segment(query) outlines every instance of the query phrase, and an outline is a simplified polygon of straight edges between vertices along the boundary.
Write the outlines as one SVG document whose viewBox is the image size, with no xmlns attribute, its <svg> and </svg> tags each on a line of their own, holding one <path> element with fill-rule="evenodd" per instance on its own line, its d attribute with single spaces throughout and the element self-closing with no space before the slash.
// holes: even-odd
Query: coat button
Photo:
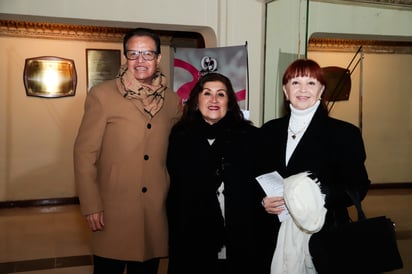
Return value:
<svg viewBox="0 0 412 274">
<path fill-rule="evenodd" d="M 148 130 L 149 128 L 150 130 L 152 126 L 149 122 L 147 125 Z"/>
<path fill-rule="evenodd" d="M 149 156 L 148 155 L 144 155 L 144 160 L 148 160 L 149 158 Z"/>
<path fill-rule="evenodd" d="M 147 187 L 142 187 L 142 192 L 145 193 L 147 192 Z"/>
</svg>

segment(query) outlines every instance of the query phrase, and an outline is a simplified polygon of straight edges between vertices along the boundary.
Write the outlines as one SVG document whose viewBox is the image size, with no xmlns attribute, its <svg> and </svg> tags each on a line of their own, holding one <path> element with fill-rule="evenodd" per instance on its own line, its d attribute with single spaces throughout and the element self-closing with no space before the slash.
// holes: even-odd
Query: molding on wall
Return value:
<svg viewBox="0 0 412 274">
<path fill-rule="evenodd" d="M 310 38 L 308 45 L 308 51 L 348 52 L 357 52 L 357 51 L 361 45 L 363 52 L 373 53 L 392 54 L 412 54 L 412 41 L 392 41 L 374 40 L 352 39 L 330 38 L 324 38 Z"/>
<path fill-rule="evenodd" d="M 388 182 L 386 183 L 373 183 L 370 185 L 370 189 L 412 189 L 412 182 L 398 182 L 400 183 L 394 182 Z"/>
<path fill-rule="evenodd" d="M 411 8 L 412 6 L 412 0 L 343 0 L 346 2 L 350 2 L 355 3 L 353 2 L 360 3 L 358 2 L 373 4 L 379 4 L 392 6 L 407 7 Z"/>
<path fill-rule="evenodd" d="M 65 198 L 56 198 L 40 199 L 26 200 L 6 201 L 0 202 L 0 209 L 3 208 L 15 208 L 17 207 L 22 208 L 26 207 L 45 206 L 57 206 L 62 205 L 79 204 L 79 200 L 78 197 L 69 197 Z"/>
<path fill-rule="evenodd" d="M 317 0 L 315 1 L 322 2 L 343 3 L 345 3 L 353 5 L 363 5 L 363 6 L 367 5 L 371 5 L 382 6 L 390 8 L 412 9 L 412 0 Z"/>
<path fill-rule="evenodd" d="M 14 273 L 19 272 L 34 271 L 38 273 L 48 270 L 51 272 L 61 272 L 57 270 L 53 271 L 54 269 L 58 269 L 71 267 L 86 266 L 93 265 L 93 255 L 85 255 L 69 256 L 63 257 L 45 258 L 37 259 L 23 260 L 4 262 L 0 262 L 0 269 L 1 273 Z"/>
<path fill-rule="evenodd" d="M 64 205 L 79 204 L 79 200 L 78 197 L 68 197 L 64 198 L 52 198 L 44 199 L 24 200 L 8 201 L 0 202 L 0 209 L 5 208 L 22 208 L 26 207 L 47 206 L 59 206 Z M 370 186 L 370 190 L 373 190 L 377 191 L 381 190 L 385 191 L 390 194 L 389 190 L 401 193 L 410 192 L 412 189 L 412 182 L 404 182 L 400 183 L 394 182 L 388 182 L 386 183 L 372 183 Z"/>
<path fill-rule="evenodd" d="M 5 36 L 27 38 L 58 39 L 67 40 L 76 40 L 93 42 L 123 42 L 124 34 L 132 28 L 109 27 L 71 24 L 67 24 L 40 22 L 5 20 L 0 20 L 0 36 Z M 205 40 L 201 33 L 186 31 L 167 31 L 154 29 L 160 36 L 162 45 L 168 45 L 174 47 L 186 47 L 201 48 L 205 47 Z"/>
<path fill-rule="evenodd" d="M 125 32 L 129 29 L 123 28 L 102 27 L 96 26 L 77 25 L 69 24 L 43 23 L 22 21 L 4 20 L 0 20 L 0 36 L 24 37 L 29 38 L 42 38 L 55 39 L 76 40 L 93 41 L 116 42 L 121 42 Z"/>
</svg>

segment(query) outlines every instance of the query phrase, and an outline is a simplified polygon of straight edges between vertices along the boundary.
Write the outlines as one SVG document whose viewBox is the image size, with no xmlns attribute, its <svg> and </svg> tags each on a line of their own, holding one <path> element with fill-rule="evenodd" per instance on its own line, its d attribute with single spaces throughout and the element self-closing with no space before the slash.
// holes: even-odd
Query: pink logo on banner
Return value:
<svg viewBox="0 0 412 274">
<path fill-rule="evenodd" d="M 247 51 L 246 46 L 233 46 L 235 47 L 211 48 L 203 48 L 199 49 L 195 48 L 177 48 L 175 53 L 174 62 L 174 89 L 177 93 L 183 102 L 185 102 L 189 96 L 191 90 L 201 76 L 210 72 L 217 72 L 225 75 L 231 80 L 237 96 L 238 102 L 243 110 L 247 99 Z"/>
</svg>

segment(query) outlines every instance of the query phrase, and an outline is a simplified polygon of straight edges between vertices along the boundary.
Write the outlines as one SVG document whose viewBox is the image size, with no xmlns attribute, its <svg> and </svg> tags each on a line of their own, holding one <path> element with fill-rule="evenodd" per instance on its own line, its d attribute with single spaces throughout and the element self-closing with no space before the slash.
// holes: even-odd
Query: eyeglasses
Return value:
<svg viewBox="0 0 412 274">
<path fill-rule="evenodd" d="M 152 61 L 156 57 L 157 53 L 156 51 L 148 50 L 127 50 L 126 53 L 126 58 L 129 60 L 137 60 L 140 54 L 144 60 L 147 61 Z"/>
</svg>

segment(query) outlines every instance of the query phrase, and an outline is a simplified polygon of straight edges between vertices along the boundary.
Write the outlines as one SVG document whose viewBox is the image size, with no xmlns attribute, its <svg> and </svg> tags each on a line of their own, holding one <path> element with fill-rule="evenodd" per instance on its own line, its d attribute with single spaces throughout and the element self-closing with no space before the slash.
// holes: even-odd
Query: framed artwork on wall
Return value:
<svg viewBox="0 0 412 274">
<path fill-rule="evenodd" d="M 70 59 L 52 56 L 40 56 L 42 57 L 27 58 L 25 61 L 24 73 L 23 78 L 27 96 L 31 96 L 49 98 L 57 98 L 75 95 L 77 80 L 77 76 L 74 61 Z"/>
<path fill-rule="evenodd" d="M 105 49 L 86 49 L 87 78 L 87 89 L 89 90 L 95 85 L 104 81 L 109 80 L 115 78 L 119 70 L 121 62 L 121 50 Z"/>
</svg>

